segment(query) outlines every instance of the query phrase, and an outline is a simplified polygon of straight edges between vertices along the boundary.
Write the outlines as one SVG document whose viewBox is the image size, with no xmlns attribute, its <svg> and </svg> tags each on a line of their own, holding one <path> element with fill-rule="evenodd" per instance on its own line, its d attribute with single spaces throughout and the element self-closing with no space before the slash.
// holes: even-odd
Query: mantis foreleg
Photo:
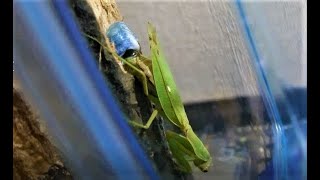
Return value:
<svg viewBox="0 0 320 180">
<path fill-rule="evenodd" d="M 121 62 L 125 64 L 131 69 L 131 73 L 138 77 L 139 79 L 142 83 L 145 95 L 147 95 L 147 97 L 149 93 L 148 90 L 148 83 L 147 85 L 148 80 L 144 72 L 125 60 L 121 57 L 116 54 L 116 53 L 111 51 L 109 48 L 104 45 L 97 39 L 96 38 L 89 35 L 85 33 L 84 34 L 84 35 L 100 44 L 100 46 L 101 46 L 106 49 L 108 53 L 110 53 L 114 56 L 118 58 Z"/>
<path fill-rule="evenodd" d="M 125 65 L 126 64 L 130 69 L 131 67 L 131 73 L 137 77 L 140 81 L 142 84 L 145 95 L 147 96 L 149 95 L 148 86 L 148 80 L 144 72 L 134 66 L 130 63 L 126 61 L 123 61 Z"/>
</svg>

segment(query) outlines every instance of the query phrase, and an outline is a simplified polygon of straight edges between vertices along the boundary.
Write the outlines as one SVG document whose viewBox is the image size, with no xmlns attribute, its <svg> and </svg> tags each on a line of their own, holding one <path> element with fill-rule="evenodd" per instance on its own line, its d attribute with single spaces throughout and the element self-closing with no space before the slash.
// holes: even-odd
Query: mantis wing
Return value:
<svg viewBox="0 0 320 180">
<path fill-rule="evenodd" d="M 161 50 L 156 34 L 155 28 L 148 22 L 148 32 L 150 44 L 151 55 L 153 72 L 154 80 L 156 85 L 156 89 L 162 108 L 166 115 L 172 123 L 183 129 L 190 125 L 189 124 L 186 113 L 179 94 L 172 74 Z"/>
<path fill-rule="evenodd" d="M 148 32 L 150 44 L 151 55 L 153 72 L 154 80 L 156 85 L 156 89 L 160 103 L 164 112 L 170 121 L 179 127 L 185 133 L 186 137 L 192 146 L 195 153 L 197 157 L 201 159 L 202 161 L 196 163 L 198 167 L 203 165 L 202 169 L 206 169 L 210 166 L 211 158 L 209 153 L 201 141 L 196 135 L 193 131 L 190 125 L 182 102 L 178 91 L 172 74 L 163 54 L 158 40 L 156 34 L 155 28 L 148 22 Z"/>
</svg>

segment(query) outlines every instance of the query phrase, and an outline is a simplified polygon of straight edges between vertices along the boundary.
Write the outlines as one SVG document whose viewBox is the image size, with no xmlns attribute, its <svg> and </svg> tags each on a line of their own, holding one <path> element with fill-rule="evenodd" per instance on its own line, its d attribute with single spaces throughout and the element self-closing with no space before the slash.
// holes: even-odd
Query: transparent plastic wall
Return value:
<svg viewBox="0 0 320 180">
<path fill-rule="evenodd" d="M 207 174 L 193 173 L 194 179 L 306 179 L 306 128 L 307 124 L 306 109 L 306 5 L 305 1 L 217 1 L 213 0 L 197 1 L 192 0 L 163 2 L 154 0 L 129 2 L 124 0 L 119 0 L 118 4 L 125 21 L 141 42 L 143 52 L 149 53 L 145 22 L 150 21 L 156 25 L 169 64 L 174 74 L 182 96 L 186 104 L 186 109 L 191 125 L 209 146 L 210 152 L 213 156 L 213 166 Z"/>
<path fill-rule="evenodd" d="M 272 168 L 261 177 L 273 177 L 273 179 L 306 179 L 307 159 L 307 143 L 306 139 L 307 133 L 306 99 L 307 95 L 307 86 L 306 81 L 307 75 L 306 68 L 307 64 L 306 53 L 306 1 L 270 2 L 255 2 L 237 1 L 237 6 L 239 13 L 239 21 L 242 23 L 244 36 L 246 37 L 248 46 L 250 49 L 252 60 L 252 64 L 255 68 L 260 87 L 260 91 L 262 96 L 269 116 L 273 134 L 273 159 Z M 293 13 L 288 10 L 292 9 L 298 13 Z M 282 9 L 289 12 L 278 11 Z M 279 16 L 283 14 L 288 16 Z"/>
</svg>

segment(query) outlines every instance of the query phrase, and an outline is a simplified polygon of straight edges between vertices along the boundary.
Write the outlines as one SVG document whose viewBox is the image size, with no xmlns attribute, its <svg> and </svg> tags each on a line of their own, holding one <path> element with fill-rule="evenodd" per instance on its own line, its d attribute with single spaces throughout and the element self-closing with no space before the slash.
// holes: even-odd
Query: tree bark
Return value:
<svg viewBox="0 0 320 180">
<path fill-rule="evenodd" d="M 98 43 L 88 39 L 91 49 L 97 61 L 98 65 L 114 95 L 117 99 L 121 108 L 125 115 L 131 119 L 146 123 L 152 112 L 152 106 L 150 102 L 143 92 L 142 85 L 131 75 L 123 71 L 121 64 L 118 64 L 104 49 L 103 51 Z M 106 31 L 111 24 L 116 21 L 121 21 L 123 18 L 120 13 L 114 0 L 89 0 L 85 1 L 71 0 L 71 5 L 78 20 L 78 22 L 83 32 L 92 36 L 97 37 L 102 43 L 106 42 Z M 148 130 L 135 129 L 135 131 L 140 143 L 151 159 L 162 178 L 167 179 L 180 179 L 191 178 L 191 176 L 182 173 L 175 168 L 176 166 L 173 160 L 164 134 L 163 121 L 161 118 L 157 118 L 152 124 Z"/>
<path fill-rule="evenodd" d="M 17 180 L 22 179 L 54 179 L 57 175 L 65 179 L 69 179 L 72 177 L 68 171 L 63 165 L 62 161 L 55 147 L 50 141 L 47 135 L 45 127 L 44 129 L 39 122 L 39 119 L 35 112 L 24 99 L 22 93 L 18 89 L 16 84 L 14 81 L 13 90 L 13 179 Z M 51 175 L 47 174 L 50 169 Z M 56 167 L 55 170 L 51 168 Z"/>
</svg>

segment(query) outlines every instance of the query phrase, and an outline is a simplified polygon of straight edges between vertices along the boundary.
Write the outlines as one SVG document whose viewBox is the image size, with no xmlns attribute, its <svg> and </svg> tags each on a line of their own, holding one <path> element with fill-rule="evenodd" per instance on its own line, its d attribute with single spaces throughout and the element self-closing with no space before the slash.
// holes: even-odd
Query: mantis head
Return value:
<svg viewBox="0 0 320 180">
<path fill-rule="evenodd" d="M 132 64 L 136 64 L 140 55 L 141 55 L 141 51 L 139 50 L 131 49 L 127 49 L 129 50 L 126 50 L 124 54 L 122 56 L 123 60 L 124 60 Z"/>
</svg>

